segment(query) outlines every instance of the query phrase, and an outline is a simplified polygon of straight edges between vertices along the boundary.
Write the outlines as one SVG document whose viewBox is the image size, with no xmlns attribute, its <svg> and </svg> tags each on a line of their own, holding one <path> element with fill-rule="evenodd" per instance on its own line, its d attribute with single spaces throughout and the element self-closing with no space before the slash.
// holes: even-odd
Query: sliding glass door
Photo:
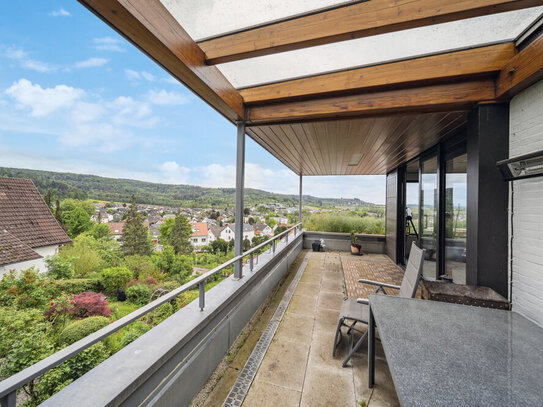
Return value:
<svg viewBox="0 0 543 407">
<path fill-rule="evenodd" d="M 466 247 L 467 225 L 467 154 L 463 151 L 458 151 L 446 155 L 445 160 L 445 242 L 445 273 L 447 277 L 457 284 L 466 284 Z"/>
<path fill-rule="evenodd" d="M 434 155 L 422 161 L 421 166 L 421 175 L 420 212 L 420 240 L 421 248 L 425 249 L 425 257 L 423 267 L 423 277 L 430 279 L 436 279 L 438 267 L 437 261 L 438 249 L 438 203 L 439 199 L 438 180 L 438 162 L 437 155 Z"/>
</svg>

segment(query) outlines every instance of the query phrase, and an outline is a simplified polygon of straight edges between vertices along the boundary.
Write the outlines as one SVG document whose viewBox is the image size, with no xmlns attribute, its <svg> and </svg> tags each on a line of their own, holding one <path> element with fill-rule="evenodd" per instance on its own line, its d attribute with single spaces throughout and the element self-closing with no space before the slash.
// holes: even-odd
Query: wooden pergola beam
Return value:
<svg viewBox="0 0 543 407">
<path fill-rule="evenodd" d="M 408 0 L 371 0 L 280 22 L 204 41 L 198 44 L 205 53 L 207 64 L 214 64 L 227 62 L 319 45 L 430 25 L 531 7 L 543 4 L 541 0 Z"/>
<path fill-rule="evenodd" d="M 453 52 L 361 68 L 287 81 L 239 90 L 245 104 L 269 103 L 294 98 L 307 98 L 325 95 L 357 92 L 386 87 L 405 87 L 441 81 L 450 81 L 466 77 L 478 77 L 498 72 L 508 61 L 516 55 L 516 50 L 513 42 Z"/>
<path fill-rule="evenodd" d="M 497 80 L 496 91 L 497 97 L 511 97 L 543 78 L 543 34 L 541 34 L 524 49 L 503 66 L 499 74 Z"/>
<path fill-rule="evenodd" d="M 78 0 L 86 7 L 136 46 L 229 120 L 236 121 L 244 118 L 244 109 L 242 99 L 239 93 L 229 82 L 216 67 L 206 65 L 204 53 L 162 4 L 159 0 Z"/>
<path fill-rule="evenodd" d="M 467 109 L 479 102 L 491 101 L 495 100 L 495 81 L 490 79 L 426 86 L 414 88 L 372 92 L 360 94 L 293 102 L 287 102 L 265 105 L 257 105 L 247 108 L 247 120 L 254 125 L 307 121 L 321 119 L 333 119 L 347 117 L 357 117 L 398 114 L 412 112 L 422 113 L 427 112 L 450 111 Z"/>
</svg>

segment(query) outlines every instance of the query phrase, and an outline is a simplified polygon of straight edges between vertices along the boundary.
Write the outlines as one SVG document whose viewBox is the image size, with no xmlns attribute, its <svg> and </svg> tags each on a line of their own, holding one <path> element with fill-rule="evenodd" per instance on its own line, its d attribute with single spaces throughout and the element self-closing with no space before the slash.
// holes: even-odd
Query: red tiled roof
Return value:
<svg viewBox="0 0 543 407">
<path fill-rule="evenodd" d="M 108 225 L 114 235 L 122 235 L 125 222 L 109 222 Z"/>
<path fill-rule="evenodd" d="M 0 230 L 0 266 L 31 260 L 37 259 L 42 257 L 30 247 L 5 230 Z"/>
<path fill-rule="evenodd" d="M 193 232 L 190 236 L 207 236 L 208 234 L 208 226 L 206 222 L 195 222 L 197 223 L 192 223 L 191 225 Z"/>
<path fill-rule="evenodd" d="M 0 178 L 0 231 L 5 230 L 26 245 L 32 248 L 61 244 L 70 243 L 71 240 L 54 217 L 32 181 L 27 179 L 9 178 Z"/>
</svg>

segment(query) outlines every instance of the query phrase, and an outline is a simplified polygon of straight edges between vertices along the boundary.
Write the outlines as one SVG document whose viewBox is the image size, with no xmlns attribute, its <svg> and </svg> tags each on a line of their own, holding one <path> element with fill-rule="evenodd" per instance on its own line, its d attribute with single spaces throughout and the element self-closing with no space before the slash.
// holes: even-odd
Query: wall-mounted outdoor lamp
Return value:
<svg viewBox="0 0 543 407">
<path fill-rule="evenodd" d="M 539 151 L 534 153 L 528 154 L 510 159 L 500 161 L 496 163 L 506 181 L 510 181 L 519 179 L 528 178 L 539 176 L 543 176 L 543 151 Z"/>
</svg>

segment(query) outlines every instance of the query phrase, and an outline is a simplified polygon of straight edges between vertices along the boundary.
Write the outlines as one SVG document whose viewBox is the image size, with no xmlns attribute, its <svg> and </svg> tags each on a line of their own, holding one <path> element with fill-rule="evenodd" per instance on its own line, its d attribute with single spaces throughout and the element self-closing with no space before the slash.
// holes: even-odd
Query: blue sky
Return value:
<svg viewBox="0 0 543 407">
<path fill-rule="evenodd" d="M 0 166 L 75 172 L 167 183 L 181 183 L 216 187 L 235 186 L 235 127 L 227 121 L 77 2 L 28 0 L 23 2 L 0 2 Z M 246 160 L 246 186 L 282 193 L 297 193 L 298 176 L 247 137 Z M 322 197 L 355 197 L 377 203 L 384 203 L 384 176 L 352 176 L 348 177 L 304 177 L 304 193 Z"/>
</svg>

